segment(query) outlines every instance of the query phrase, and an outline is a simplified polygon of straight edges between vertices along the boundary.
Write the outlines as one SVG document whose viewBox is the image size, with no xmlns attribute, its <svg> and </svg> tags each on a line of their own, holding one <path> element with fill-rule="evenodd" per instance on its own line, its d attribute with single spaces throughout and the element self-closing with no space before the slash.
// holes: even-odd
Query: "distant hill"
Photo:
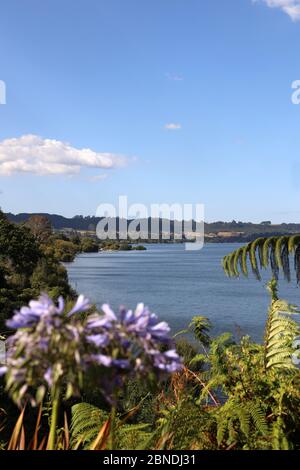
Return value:
<svg viewBox="0 0 300 470">
<path fill-rule="evenodd" d="M 47 217 L 50 221 L 54 229 L 60 230 L 67 229 L 91 231 L 95 230 L 96 226 L 100 219 L 101 218 L 86 216 L 80 216 L 80 215 L 69 218 L 59 215 L 55 214 L 43 213 L 20 213 L 15 215 L 11 213 L 6 213 L 7 218 L 11 221 L 15 223 L 19 223 L 26 222 L 30 216 L 35 215 L 42 215 Z"/>
<path fill-rule="evenodd" d="M 227 222 L 220 221 L 211 223 L 205 223 L 205 237 L 207 242 L 242 242 L 250 241 L 261 236 L 271 236 L 300 233 L 300 224 L 291 223 L 289 224 L 284 223 L 273 225 L 270 221 L 265 221 L 260 224 L 254 224 L 250 222 L 235 222 L 237 221 Z M 47 217 L 55 230 L 95 231 L 97 225 L 101 218 L 92 216 L 83 216 L 79 215 L 69 218 L 57 214 L 39 213 L 21 213 L 17 214 L 7 213 L 6 215 L 10 221 L 19 224 L 27 221 L 30 216 L 35 215 L 42 215 Z M 174 222 L 171 221 L 171 233 L 173 232 Z M 150 227 L 152 219 L 148 219 L 148 226 Z M 119 225 L 119 221 L 117 218 L 117 229 Z M 162 222 L 160 219 L 160 228 Z M 195 230 L 195 222 L 194 227 Z"/>
</svg>

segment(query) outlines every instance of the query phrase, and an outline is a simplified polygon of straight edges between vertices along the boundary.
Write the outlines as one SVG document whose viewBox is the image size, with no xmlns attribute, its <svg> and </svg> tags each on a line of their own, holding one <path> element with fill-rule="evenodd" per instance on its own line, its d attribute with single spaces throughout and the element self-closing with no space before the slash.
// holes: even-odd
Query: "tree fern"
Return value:
<svg viewBox="0 0 300 470">
<path fill-rule="evenodd" d="M 290 236 L 284 236 L 263 238 L 259 238 L 243 247 L 239 248 L 233 252 L 224 257 L 223 262 L 223 268 L 226 274 L 230 277 L 237 277 L 241 274 L 248 276 L 248 262 L 257 280 L 261 278 L 261 269 L 270 267 L 274 278 L 278 280 L 279 271 L 281 270 L 286 280 L 290 281 L 291 275 L 290 260 L 290 256 L 294 255 L 294 267 L 296 274 L 297 283 L 300 283 L 300 234 Z"/>
</svg>

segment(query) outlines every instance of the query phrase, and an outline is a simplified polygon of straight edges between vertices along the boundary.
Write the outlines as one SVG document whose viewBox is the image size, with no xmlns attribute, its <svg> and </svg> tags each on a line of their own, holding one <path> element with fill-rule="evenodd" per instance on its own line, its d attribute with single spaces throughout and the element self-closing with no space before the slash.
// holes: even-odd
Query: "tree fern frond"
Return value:
<svg viewBox="0 0 300 470">
<path fill-rule="evenodd" d="M 259 238 L 250 244 L 249 250 L 249 254 L 250 264 L 253 272 L 255 276 L 259 281 L 261 278 L 258 266 L 257 259 L 256 251 L 258 247 L 264 243 L 265 239 L 261 238 Z M 262 260 L 261 256 L 260 259 Z"/>
<path fill-rule="evenodd" d="M 300 284 L 300 242 L 299 244 L 295 250 L 294 259 L 294 268 L 296 272 L 296 275 L 297 283 Z"/>
<path fill-rule="evenodd" d="M 296 248 L 297 248 L 300 243 L 300 235 L 298 234 L 296 235 L 290 236 L 288 240 L 288 247 L 289 253 L 294 253 Z"/>
<path fill-rule="evenodd" d="M 270 247 L 274 242 L 276 240 L 275 237 L 268 237 L 270 238 L 266 238 L 263 245 L 263 267 L 266 268 L 269 264 L 269 255 Z"/>
<path fill-rule="evenodd" d="M 238 269 L 240 265 L 240 258 L 243 252 L 243 250 L 242 248 L 238 248 L 240 249 L 236 250 L 233 259 L 233 269 L 237 276 L 239 276 L 239 269 Z"/>
<path fill-rule="evenodd" d="M 275 254 L 277 266 L 282 269 L 285 279 L 289 282 L 291 277 L 290 272 L 289 251 L 288 244 L 289 246 L 289 237 L 287 236 L 283 236 L 279 238 L 278 238 L 275 244 Z"/>
<path fill-rule="evenodd" d="M 228 265 L 228 255 L 223 258 L 222 263 L 223 269 L 225 273 L 228 277 L 230 277 L 230 273 Z"/>
<path fill-rule="evenodd" d="M 240 262 L 241 270 L 244 276 L 248 276 L 247 258 L 247 256 L 249 248 L 249 246 L 247 245 L 241 248 L 242 252 L 240 259 Z"/>
<path fill-rule="evenodd" d="M 227 257 L 226 263 L 228 275 L 231 277 L 237 276 L 238 274 L 234 267 L 234 260 L 235 254 L 234 252 L 230 254 Z"/>
<path fill-rule="evenodd" d="M 289 238 L 285 236 L 280 236 L 275 242 L 275 255 L 277 263 L 279 267 L 282 267 L 282 261 L 281 256 L 283 243 Z"/>
<path fill-rule="evenodd" d="M 297 283 L 300 284 L 300 234 L 290 236 L 284 236 L 263 238 L 259 238 L 243 247 L 240 247 L 232 253 L 224 257 L 223 262 L 223 268 L 228 277 L 237 277 L 241 274 L 248 276 L 247 260 L 249 262 L 255 276 L 259 281 L 261 278 L 261 269 L 270 267 L 274 278 L 278 279 L 280 269 L 288 283 L 291 279 L 290 264 L 290 254 L 294 253 L 294 267 L 296 274 Z"/>
</svg>

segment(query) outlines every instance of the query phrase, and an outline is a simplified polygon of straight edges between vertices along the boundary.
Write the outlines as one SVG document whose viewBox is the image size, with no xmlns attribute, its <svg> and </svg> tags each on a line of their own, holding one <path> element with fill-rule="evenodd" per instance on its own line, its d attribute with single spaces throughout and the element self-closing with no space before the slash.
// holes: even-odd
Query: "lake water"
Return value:
<svg viewBox="0 0 300 470">
<path fill-rule="evenodd" d="M 116 310 L 120 304 L 133 309 L 137 303 L 143 302 L 162 319 L 167 321 L 174 332 L 186 327 L 194 315 L 208 316 L 213 325 L 213 334 L 219 334 L 228 330 L 236 336 L 248 333 L 254 340 L 261 341 L 269 302 L 269 297 L 264 285 L 270 277 L 269 272 L 264 276 L 264 280 L 260 282 L 253 278 L 227 279 L 221 267 L 221 258 L 241 245 L 233 244 L 207 244 L 201 251 L 185 251 L 183 244 L 169 245 L 147 245 L 147 251 L 141 251 L 88 254 L 79 255 L 74 262 L 66 265 L 71 283 L 78 293 L 83 293 L 99 307 L 104 303 L 108 303 Z M 294 280 L 289 284 L 280 280 L 280 295 L 293 303 L 300 304 L 300 292 Z"/>
</svg>

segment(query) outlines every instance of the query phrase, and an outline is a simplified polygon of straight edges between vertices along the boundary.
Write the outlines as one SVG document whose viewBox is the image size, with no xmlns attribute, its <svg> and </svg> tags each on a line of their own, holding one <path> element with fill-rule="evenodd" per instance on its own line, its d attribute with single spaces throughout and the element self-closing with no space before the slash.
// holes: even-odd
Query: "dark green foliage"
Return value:
<svg viewBox="0 0 300 470">
<path fill-rule="evenodd" d="M 160 410 L 161 415 L 157 422 L 159 434 L 165 437 L 165 442 L 163 448 L 167 450 L 171 449 L 182 450 L 190 449 L 197 450 L 212 450 L 216 449 L 216 420 L 210 409 L 200 408 L 191 397 L 187 396 L 177 403 Z"/>
<path fill-rule="evenodd" d="M 6 274 L 10 271 L 20 274 L 30 275 L 32 272 L 40 256 L 40 251 L 38 246 L 28 228 L 17 226 L 7 221 L 3 216 L 0 219 L 0 263 L 2 268 L 6 270 Z"/>
<path fill-rule="evenodd" d="M 72 296 L 74 295 L 68 283 L 68 279 L 67 272 L 64 266 L 60 264 L 54 259 L 45 258 L 41 258 L 38 262 L 36 267 L 31 277 L 31 286 L 35 293 L 32 297 L 36 297 L 40 294 L 38 293 L 47 291 L 51 297 L 56 299 L 60 295 L 65 297 L 70 295 Z"/>
<path fill-rule="evenodd" d="M 74 295 L 68 283 L 67 273 L 65 269 L 59 262 L 53 250 L 53 241 L 49 233 L 49 226 L 45 220 L 39 220 L 32 221 L 34 227 L 30 229 L 28 227 L 16 225 L 8 221 L 0 210 L 0 331 L 6 331 L 5 321 L 12 314 L 14 310 L 29 302 L 33 298 L 37 298 L 42 291 L 46 291 L 55 299 L 60 295 L 66 297 Z M 45 227 L 46 234 L 43 237 L 42 228 Z M 32 232 L 31 229 L 35 231 L 35 236 Z"/>
<path fill-rule="evenodd" d="M 64 262 L 72 262 L 77 254 L 81 251 L 81 248 L 70 241 L 68 240 L 56 239 L 58 240 L 54 240 L 53 244 L 51 245 L 52 251 L 53 256 L 58 260 Z"/>
<path fill-rule="evenodd" d="M 146 251 L 146 247 L 142 245 L 136 245 L 132 247 L 133 250 L 140 251 Z"/>
<path fill-rule="evenodd" d="M 133 246 L 130 242 L 125 240 L 121 241 L 115 240 L 108 240 L 110 239 L 101 242 L 100 249 L 102 251 L 129 251 L 133 250 L 140 251 L 144 251 L 147 249 L 142 245 L 138 244 Z"/>
<path fill-rule="evenodd" d="M 123 414 L 131 410 L 136 408 L 133 418 L 133 423 L 146 423 L 150 425 L 154 425 L 155 421 L 156 402 L 155 397 L 157 393 L 157 388 L 151 390 L 140 380 L 136 380 L 130 379 L 125 385 L 120 401 L 119 411 Z"/>
<path fill-rule="evenodd" d="M 99 250 L 99 246 L 98 242 L 91 238 L 88 238 L 86 237 L 82 239 L 80 244 L 81 250 L 81 251 L 85 253 L 89 253 L 98 252 Z"/>
</svg>

